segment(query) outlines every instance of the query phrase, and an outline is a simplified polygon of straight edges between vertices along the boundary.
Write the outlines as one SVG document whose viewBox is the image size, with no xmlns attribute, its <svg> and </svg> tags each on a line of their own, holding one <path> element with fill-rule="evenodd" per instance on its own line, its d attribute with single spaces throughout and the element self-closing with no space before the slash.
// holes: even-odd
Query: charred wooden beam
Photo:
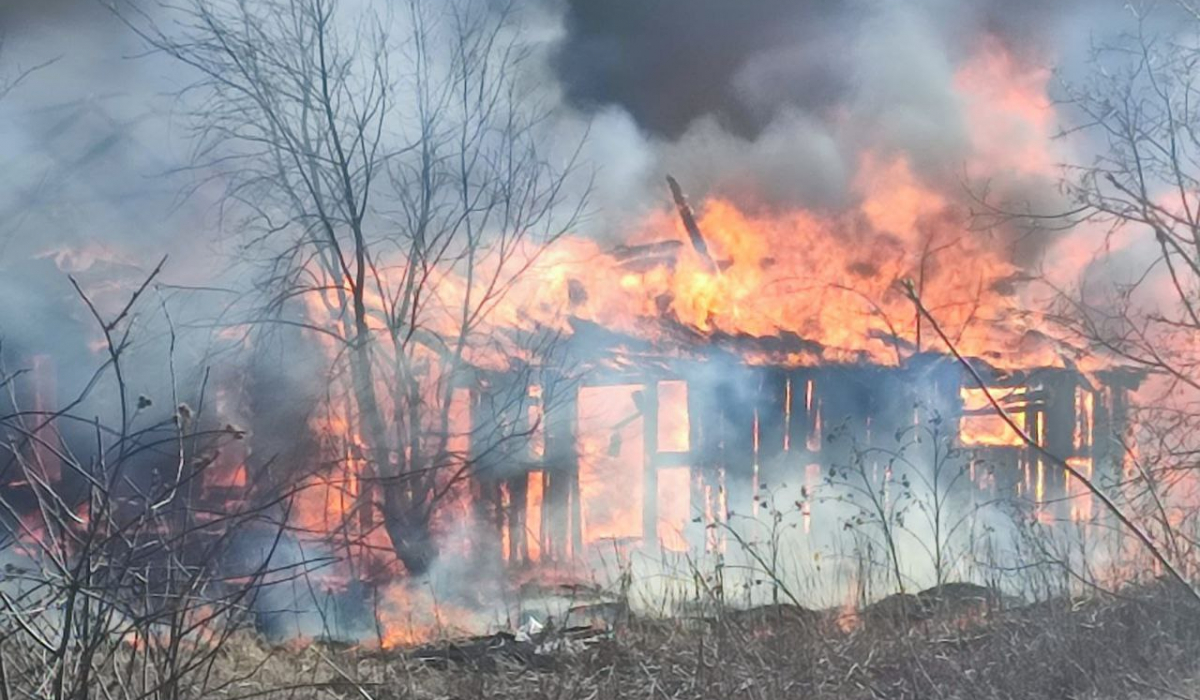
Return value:
<svg viewBox="0 0 1200 700">
<path fill-rule="evenodd" d="M 502 409 L 504 402 L 497 397 L 498 382 L 492 381 L 490 385 L 473 388 L 470 393 L 470 429 L 472 438 L 469 446 L 471 467 L 470 480 L 471 502 L 475 520 L 480 526 L 473 542 L 477 559 L 493 565 L 498 564 L 502 557 L 501 544 L 505 521 L 502 490 L 503 476 L 506 467 L 496 441 L 504 429 L 504 422 L 512 419 L 511 412 Z"/>
<path fill-rule="evenodd" d="M 790 454 L 799 455 L 802 461 L 806 461 L 813 456 L 810 443 L 815 450 L 819 450 L 822 442 L 821 429 L 821 410 L 823 382 L 818 385 L 816 371 L 811 369 L 800 369 L 790 373 L 786 390 L 788 397 L 787 418 L 786 422 L 787 434 L 786 446 Z"/>
<path fill-rule="evenodd" d="M 715 388 L 719 435 L 719 467 L 725 475 L 724 484 L 726 491 L 726 508 L 729 513 L 747 517 L 753 513 L 753 500 L 755 484 L 755 407 L 751 391 L 753 379 L 749 372 L 743 370 L 724 375 L 724 380 Z"/>
<path fill-rule="evenodd" d="M 759 484 L 767 490 L 779 488 L 786 479 L 784 451 L 787 411 L 787 373 L 781 369 L 772 368 L 760 371 L 756 411 L 757 411 Z"/>
<path fill-rule="evenodd" d="M 572 382 L 552 378 L 542 383 L 545 411 L 545 447 L 544 468 L 546 487 L 543 504 L 546 526 L 542 530 L 544 541 L 543 551 L 556 560 L 565 560 L 572 552 L 578 552 L 581 540 L 578 484 L 579 458 L 577 442 L 578 400 L 578 387 Z"/>
<path fill-rule="evenodd" d="M 658 484 L 656 459 L 658 450 L 659 399 L 657 382 L 649 382 L 643 391 L 641 411 L 643 422 L 643 539 L 645 545 L 653 550 L 657 549 L 659 544 L 657 528 L 658 518 Z"/>
<path fill-rule="evenodd" d="M 638 245 L 621 245 L 609 250 L 610 254 L 620 265 L 623 269 L 635 272 L 645 272 L 660 267 L 674 269 L 678 261 L 679 250 L 683 247 L 683 243 L 676 240 L 666 240 Z"/>
<path fill-rule="evenodd" d="M 1021 447 L 1020 454 L 1021 471 L 1024 475 L 1025 497 L 1040 508 L 1042 501 L 1044 497 L 1044 478 L 1046 466 L 1038 452 L 1032 447 Z M 1035 444 L 1044 445 L 1045 435 L 1042 420 L 1042 405 L 1035 401 L 1028 401 L 1023 408 L 1023 424 L 1027 435 Z"/>
<path fill-rule="evenodd" d="M 1076 390 L 1079 385 L 1078 374 L 1064 371 L 1044 378 L 1046 394 L 1043 401 L 1041 426 L 1043 431 L 1043 445 L 1049 453 L 1064 462 L 1077 456 L 1075 437 L 1077 422 Z M 1069 516 L 1070 510 L 1067 476 L 1061 468 L 1048 464 L 1043 466 L 1043 500 L 1054 505 L 1055 513 L 1061 517 Z"/>
<path fill-rule="evenodd" d="M 1138 388 L 1146 376 L 1144 372 L 1132 370 L 1111 370 L 1097 374 L 1101 387 L 1096 404 L 1096 417 L 1093 432 L 1093 451 L 1097 475 L 1116 481 L 1122 478 L 1129 435 L 1131 406 L 1129 397 L 1130 393 Z"/>
<path fill-rule="evenodd" d="M 674 257 L 683 244 L 675 240 L 664 240 L 644 244 L 624 245 L 614 246 L 609 253 L 617 260 L 623 263 L 628 261 L 646 257 Z"/>
<path fill-rule="evenodd" d="M 1094 414 L 1093 412 L 1092 455 L 1096 475 L 1102 477 L 1113 477 L 1120 473 L 1118 466 L 1123 458 L 1123 447 L 1117 438 L 1124 429 L 1118 426 L 1124 421 L 1122 402 L 1115 400 L 1118 392 L 1111 387 L 1102 385 L 1095 395 Z"/>
<path fill-rule="evenodd" d="M 509 549 L 508 554 L 508 561 L 514 563 L 525 563 L 529 561 L 529 548 L 527 540 L 529 529 L 526 524 L 526 517 L 528 486 L 528 476 L 510 478 L 504 483 L 509 499 L 506 517 Z"/>
<path fill-rule="evenodd" d="M 713 274 L 719 274 L 720 268 L 711 255 L 704 237 L 701 232 L 691 208 L 687 202 L 679 183 L 669 174 L 666 178 L 679 214 L 683 222 L 691 243 L 696 252 L 710 269 Z"/>
<path fill-rule="evenodd" d="M 691 547 L 697 551 L 705 551 L 708 531 L 708 519 L 712 513 L 709 495 L 717 479 L 715 458 L 717 453 L 712 426 L 708 418 L 711 410 L 709 393 L 696 383 L 688 381 L 687 407 L 689 420 L 690 488 L 690 502 L 693 512 L 685 529 L 686 537 Z"/>
</svg>

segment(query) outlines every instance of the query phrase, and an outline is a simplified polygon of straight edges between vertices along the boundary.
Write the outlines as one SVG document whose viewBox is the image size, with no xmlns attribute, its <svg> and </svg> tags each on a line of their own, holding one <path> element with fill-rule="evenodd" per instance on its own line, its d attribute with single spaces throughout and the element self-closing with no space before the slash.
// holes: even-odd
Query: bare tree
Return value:
<svg viewBox="0 0 1200 700">
<path fill-rule="evenodd" d="M 359 509 L 380 509 L 393 548 L 410 572 L 423 573 L 437 554 L 430 526 L 436 504 L 471 471 L 472 458 L 463 452 L 452 426 L 460 389 L 473 385 L 478 365 L 515 366 L 513 343 L 494 332 L 492 318 L 545 248 L 577 221 L 587 197 L 568 185 L 578 169 L 578 149 L 556 157 L 543 145 L 548 113 L 521 72 L 531 58 L 511 4 L 461 0 L 443 3 L 405 2 L 395 16 L 344 12 L 335 0 L 189 0 L 169 10 L 172 28 L 163 30 L 146 15 L 127 10 L 123 15 L 152 47 L 195 69 L 201 78 L 190 90 L 198 172 L 215 173 L 226 183 L 227 211 L 241 215 L 245 255 L 259 263 L 259 288 L 266 298 L 252 322 L 301 326 L 333 347 L 333 381 L 345 383 L 349 419 L 365 458 Z"/>
<path fill-rule="evenodd" d="M 1200 384 L 1200 358 L 1195 340 L 1200 330 L 1200 123 L 1193 105 L 1200 94 L 1200 53 L 1188 39 L 1200 26 L 1196 21 L 1176 26 L 1169 35 L 1154 32 L 1161 16 L 1137 14 L 1135 31 L 1094 50 L 1087 79 L 1064 85 L 1065 106 L 1079 125 L 1071 132 L 1100 146 L 1094 161 L 1068 166 L 1064 189 L 1075 207 L 1068 217 L 1076 226 L 1089 226 L 1106 237 L 1095 245 L 1107 249 L 1112 241 L 1127 251 L 1124 270 L 1107 267 L 1071 288 L 1059 288 L 1053 316 L 1096 353 L 1150 373 L 1152 394 L 1135 409 L 1138 449 L 1134 451 L 1130 435 L 1096 436 L 1126 469 L 1109 477 L 1142 515 L 1147 526 L 1174 560 L 1185 566 L 1195 542 L 1195 523 L 1190 509 L 1180 507 L 1194 498 L 1197 413 L 1194 407 Z M 1168 15 L 1180 8 L 1166 7 Z"/>
<path fill-rule="evenodd" d="M 245 436 L 235 429 L 212 424 L 203 411 L 204 400 L 157 409 L 150 397 L 129 395 L 130 353 L 146 297 L 162 267 L 161 262 L 121 308 L 105 316 L 77 283 L 75 287 L 104 339 L 104 358 L 76 397 L 51 408 L 25 406 L 24 372 L 8 369 L 0 356 L 0 555 L 6 569 L 0 585 L 0 697 L 88 698 L 91 694 L 127 699 L 237 696 L 240 686 L 258 670 L 254 663 L 229 666 L 228 642 L 254 629 L 259 595 L 266 588 L 305 574 L 317 561 L 277 564 L 275 554 L 287 531 L 286 513 L 296 488 L 264 502 L 249 498 L 229 502 L 206 493 L 223 448 Z M 100 406 L 86 403 L 93 393 L 103 394 Z M 84 412 L 92 407 L 111 421 Z M 172 394 L 178 396 L 172 371 Z"/>
<path fill-rule="evenodd" d="M 33 75 L 58 61 L 57 57 L 37 63 L 31 66 L 16 66 L 14 70 L 0 73 L 0 100 L 2 100 Z M 4 39 L 0 36 L 0 57 L 4 52 Z"/>
<path fill-rule="evenodd" d="M 1200 413 L 1196 408 L 1200 389 L 1200 305 L 1200 122 L 1194 106 L 1200 93 L 1200 51 L 1194 46 L 1200 15 L 1193 3 L 1183 0 L 1148 9 L 1131 5 L 1132 30 L 1092 48 L 1083 78 L 1061 80 L 1061 111 L 1070 126 L 1062 134 L 1091 159 L 1065 164 L 1061 188 L 1068 202 L 1058 211 L 1017 210 L 980 199 L 983 224 L 1016 226 L 1041 235 L 1072 231 L 1079 250 L 1094 253 L 1071 261 L 1081 274 L 1076 282 L 1042 278 L 1053 294 L 1047 318 L 1068 334 L 1066 347 L 1081 349 L 1067 361 L 1101 360 L 1101 365 L 1119 368 L 1104 378 L 1121 384 L 1124 374 L 1148 376 L 1135 405 L 1118 407 L 1128 413 L 1129 431 L 1094 435 L 1098 463 L 1095 482 L 1067 467 L 1072 479 L 1083 482 L 1170 574 L 1190 573 L 1196 566 L 1197 522 L 1192 504 L 1197 495 L 1195 461 Z"/>
</svg>

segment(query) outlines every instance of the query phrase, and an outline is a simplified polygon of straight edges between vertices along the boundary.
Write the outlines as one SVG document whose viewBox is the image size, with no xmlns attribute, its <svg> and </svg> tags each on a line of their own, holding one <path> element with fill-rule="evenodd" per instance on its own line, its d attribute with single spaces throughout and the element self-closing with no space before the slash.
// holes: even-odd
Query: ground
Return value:
<svg viewBox="0 0 1200 700">
<path fill-rule="evenodd" d="M 1021 606 L 974 586 L 950 587 L 909 598 L 894 598 L 857 613 L 801 611 L 783 606 L 691 620 L 628 619 L 609 634 L 578 633 L 564 642 L 552 633 L 528 646 L 503 636 L 481 641 L 434 644 L 420 651 L 337 648 L 316 644 L 273 648 L 245 639 L 229 650 L 241 670 L 256 669 L 240 686 L 241 693 L 265 691 L 270 685 L 312 686 L 288 697 L 351 697 L 426 700 L 460 698 L 705 700 L 799 698 L 813 699 L 922 698 L 986 700 L 1023 699 L 1193 698 L 1200 687 L 1194 680 L 1200 655 L 1200 608 L 1165 582 L 1119 592 Z"/>
</svg>

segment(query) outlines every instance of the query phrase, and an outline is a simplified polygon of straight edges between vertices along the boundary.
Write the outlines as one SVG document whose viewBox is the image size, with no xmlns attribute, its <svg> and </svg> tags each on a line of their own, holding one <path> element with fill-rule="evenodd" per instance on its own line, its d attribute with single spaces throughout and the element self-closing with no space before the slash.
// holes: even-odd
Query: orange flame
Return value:
<svg viewBox="0 0 1200 700">
<path fill-rule="evenodd" d="M 960 440 L 964 446 L 1006 446 L 1021 447 L 1025 444 L 1019 434 L 999 415 L 995 411 L 985 391 L 977 388 L 963 387 L 960 392 L 964 413 L 960 422 Z M 1019 411 L 1008 411 L 1008 415 L 1018 427 L 1025 429 L 1025 414 Z M 1025 393 L 1024 388 L 1018 388 L 1007 394 L 1004 398 L 1019 397 Z"/>
</svg>

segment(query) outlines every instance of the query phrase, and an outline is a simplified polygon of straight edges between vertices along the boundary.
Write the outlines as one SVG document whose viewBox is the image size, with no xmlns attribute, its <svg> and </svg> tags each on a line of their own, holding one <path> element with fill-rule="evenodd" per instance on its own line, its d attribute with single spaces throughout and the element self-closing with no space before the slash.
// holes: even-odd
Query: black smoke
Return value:
<svg viewBox="0 0 1200 700">
<path fill-rule="evenodd" d="M 570 101 L 587 110 L 610 105 L 622 107 L 650 134 L 676 140 L 699 117 L 713 117 L 731 135 L 755 139 L 784 107 L 820 116 L 837 107 L 855 87 L 859 72 L 853 56 L 863 28 L 875 15 L 906 4 L 936 25 L 950 57 L 970 50 L 985 34 L 999 39 L 1013 51 L 1024 54 L 1048 54 L 1062 40 L 1064 25 L 1077 14 L 1084 0 L 980 0 L 964 2 L 921 0 L 910 3 L 885 3 L 862 0 L 756 0 L 742 3 L 728 0 L 565 0 L 565 34 L 557 48 L 554 65 Z M 1106 14 L 1118 5 L 1103 1 L 1088 4 Z M 913 58 L 901 48 L 891 58 L 902 65 Z M 880 41 L 888 41 L 886 26 L 874 28 Z M 911 52 L 924 52 L 930 47 L 913 45 Z"/>
<path fill-rule="evenodd" d="M 838 38 L 845 35 L 844 25 L 857 15 L 855 4 L 786 0 L 762 0 L 750 3 L 709 0 L 682 3 L 663 0 L 620 0 L 601 2 L 570 0 L 566 16 L 567 35 L 558 48 L 556 66 L 570 99 L 583 106 L 618 104 L 626 109 L 650 132 L 677 138 L 698 115 L 714 115 L 729 131 L 742 136 L 753 136 L 765 127 L 780 101 L 816 110 L 836 102 L 845 91 L 850 73 L 843 53 L 837 51 Z M 763 91 L 767 86 L 784 88 L 779 94 Z M 769 61 L 755 62 L 757 57 L 772 57 Z"/>
</svg>

